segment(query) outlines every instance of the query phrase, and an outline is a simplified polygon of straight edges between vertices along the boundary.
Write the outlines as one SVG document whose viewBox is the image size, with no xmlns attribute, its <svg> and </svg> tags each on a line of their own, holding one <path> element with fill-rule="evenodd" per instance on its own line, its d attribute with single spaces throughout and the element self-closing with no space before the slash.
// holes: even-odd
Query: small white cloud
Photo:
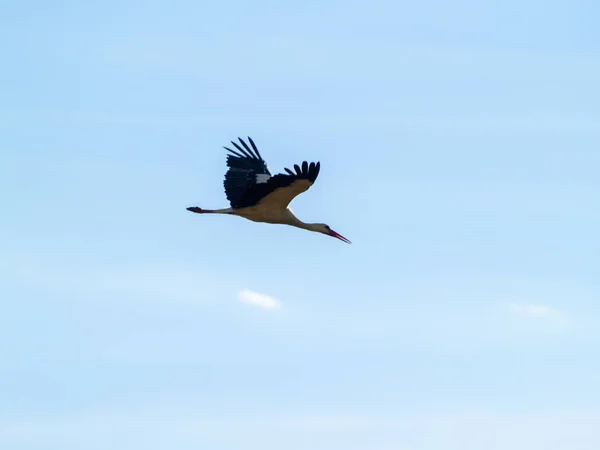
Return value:
<svg viewBox="0 0 600 450">
<path fill-rule="evenodd" d="M 266 295 L 254 292 L 247 289 L 243 289 L 245 290 L 240 291 L 239 296 L 240 301 L 266 310 L 273 310 L 281 308 L 279 301 L 273 298 Z"/>
<path fill-rule="evenodd" d="M 536 318 L 559 319 L 564 319 L 564 314 L 560 311 L 547 305 L 523 303 L 512 303 L 508 305 L 508 312 L 514 315 L 523 317 Z"/>
</svg>

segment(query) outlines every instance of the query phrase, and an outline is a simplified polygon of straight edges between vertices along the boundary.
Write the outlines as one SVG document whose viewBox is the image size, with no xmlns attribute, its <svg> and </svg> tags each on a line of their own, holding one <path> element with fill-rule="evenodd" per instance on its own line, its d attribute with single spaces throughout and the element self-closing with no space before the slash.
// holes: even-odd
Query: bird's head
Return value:
<svg viewBox="0 0 600 450">
<path fill-rule="evenodd" d="M 346 243 L 351 244 L 351 241 L 346 238 L 338 233 L 331 229 L 328 225 L 319 223 L 314 225 L 313 229 L 316 231 L 341 240 Z"/>
</svg>

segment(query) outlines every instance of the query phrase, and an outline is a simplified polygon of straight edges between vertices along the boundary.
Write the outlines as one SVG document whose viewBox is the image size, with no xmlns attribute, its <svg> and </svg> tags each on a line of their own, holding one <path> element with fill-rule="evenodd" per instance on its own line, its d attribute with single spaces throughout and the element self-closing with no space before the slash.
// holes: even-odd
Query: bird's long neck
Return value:
<svg viewBox="0 0 600 450">
<path fill-rule="evenodd" d="M 319 225 L 320 224 L 314 223 L 305 223 L 300 221 L 299 225 L 296 225 L 300 228 L 302 228 L 311 231 L 321 231 L 318 229 Z"/>
<path fill-rule="evenodd" d="M 296 226 L 296 227 L 304 229 L 311 231 L 318 231 L 317 229 L 319 225 L 320 224 L 314 223 L 308 223 L 304 222 L 299 219 L 289 210 L 288 209 L 288 213 L 290 220 L 290 225 Z"/>
</svg>

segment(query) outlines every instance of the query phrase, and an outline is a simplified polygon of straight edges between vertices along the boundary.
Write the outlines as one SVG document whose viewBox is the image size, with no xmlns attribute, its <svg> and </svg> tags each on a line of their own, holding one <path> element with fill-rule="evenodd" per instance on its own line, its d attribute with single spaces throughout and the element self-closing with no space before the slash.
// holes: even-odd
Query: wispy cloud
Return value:
<svg viewBox="0 0 600 450">
<path fill-rule="evenodd" d="M 269 296 L 246 289 L 239 292 L 239 297 L 240 301 L 265 310 L 271 310 L 280 309 L 281 305 L 279 301 Z"/>
<path fill-rule="evenodd" d="M 526 303 L 512 303 L 507 306 L 508 313 L 516 316 L 525 317 L 536 319 L 541 319 L 564 320 L 566 315 L 561 311 L 547 305 Z"/>
</svg>

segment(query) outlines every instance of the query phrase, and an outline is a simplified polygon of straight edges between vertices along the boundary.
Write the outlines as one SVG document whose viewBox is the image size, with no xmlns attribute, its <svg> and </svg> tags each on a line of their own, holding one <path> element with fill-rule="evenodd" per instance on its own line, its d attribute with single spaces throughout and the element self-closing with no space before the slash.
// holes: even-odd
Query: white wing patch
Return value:
<svg viewBox="0 0 600 450">
<path fill-rule="evenodd" d="M 256 174 L 256 183 L 259 184 L 266 183 L 271 177 L 270 175 L 266 174 Z"/>
</svg>

